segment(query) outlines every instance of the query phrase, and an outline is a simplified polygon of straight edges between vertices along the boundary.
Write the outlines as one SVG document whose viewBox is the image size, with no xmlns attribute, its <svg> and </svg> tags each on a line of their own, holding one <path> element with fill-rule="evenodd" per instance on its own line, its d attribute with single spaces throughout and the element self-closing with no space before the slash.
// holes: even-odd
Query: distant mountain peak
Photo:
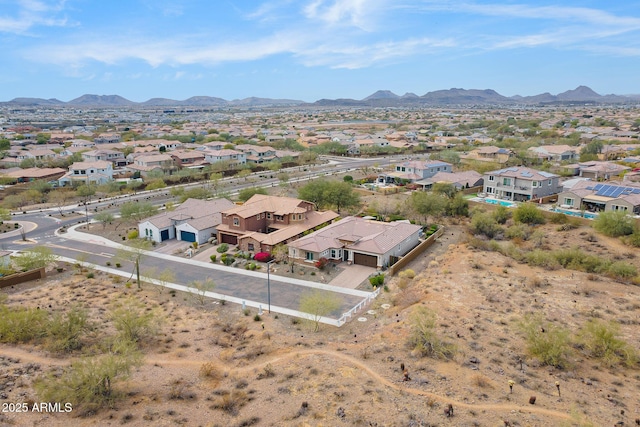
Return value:
<svg viewBox="0 0 640 427">
<path fill-rule="evenodd" d="M 399 99 L 400 97 L 394 93 L 388 90 L 379 90 L 374 93 L 363 99 L 363 101 L 366 101 L 378 99 Z"/>
</svg>

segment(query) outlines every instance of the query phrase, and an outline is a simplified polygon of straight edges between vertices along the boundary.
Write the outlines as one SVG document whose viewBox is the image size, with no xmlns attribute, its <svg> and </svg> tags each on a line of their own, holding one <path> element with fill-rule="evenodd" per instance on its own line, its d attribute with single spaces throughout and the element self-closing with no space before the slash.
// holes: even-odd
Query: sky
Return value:
<svg viewBox="0 0 640 427">
<path fill-rule="evenodd" d="M 399 95 L 409 92 L 422 95 L 430 91 L 453 88 L 492 89 L 505 96 L 563 92 L 584 84 L 601 94 L 640 94 L 640 0 L 611 1 L 587 0 L 515 0 L 511 1 L 405 0 L 0 0 L 0 102 L 19 97 L 55 98 L 66 102 L 84 94 L 119 95 L 138 103 L 156 97 L 184 100 L 192 96 L 213 96 L 229 100 L 256 97 L 293 99 L 311 102 L 324 98 L 363 98 L 378 90 L 389 90 Z"/>
</svg>

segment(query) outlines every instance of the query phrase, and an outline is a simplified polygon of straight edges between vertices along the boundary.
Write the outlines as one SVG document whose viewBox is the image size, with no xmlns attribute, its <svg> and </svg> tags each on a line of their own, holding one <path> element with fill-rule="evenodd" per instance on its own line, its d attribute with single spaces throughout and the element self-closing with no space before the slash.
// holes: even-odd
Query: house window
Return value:
<svg viewBox="0 0 640 427">
<path fill-rule="evenodd" d="M 272 217 L 271 213 L 267 213 L 267 219 L 272 219 Z"/>
<path fill-rule="evenodd" d="M 298 214 L 298 219 L 301 220 L 303 219 L 303 215 L 302 214 Z"/>
<path fill-rule="evenodd" d="M 536 181 L 532 181 L 532 187 L 538 187 L 538 182 Z"/>
<path fill-rule="evenodd" d="M 548 180 L 548 185 L 551 186 L 552 184 L 552 180 Z"/>
<path fill-rule="evenodd" d="M 306 252 L 306 260 L 311 261 L 315 260 L 314 259 L 314 255 L 313 252 Z"/>
<path fill-rule="evenodd" d="M 486 190 L 486 192 L 490 194 L 494 193 L 494 188 L 492 187 L 487 187 Z"/>
<path fill-rule="evenodd" d="M 564 200 L 564 204 L 568 206 L 574 206 L 574 199 L 572 198 L 565 198 Z"/>
<path fill-rule="evenodd" d="M 401 169 L 402 172 L 405 172 L 406 170 L 405 166 L 404 168 L 403 166 Z"/>
<path fill-rule="evenodd" d="M 334 259 L 339 258 L 340 254 L 338 253 L 340 252 L 335 249 L 331 249 L 331 258 Z"/>
<path fill-rule="evenodd" d="M 233 225 L 235 226 L 239 226 L 239 218 L 235 217 L 233 219 Z"/>
<path fill-rule="evenodd" d="M 494 176 L 489 176 L 488 179 L 490 181 L 494 181 L 495 176 L 494 178 Z"/>
<path fill-rule="evenodd" d="M 145 229 L 145 236 L 148 236 L 149 234 L 149 230 L 147 229 Z"/>
<path fill-rule="evenodd" d="M 284 217 L 281 215 L 275 215 L 276 222 L 277 221 L 284 221 Z"/>
<path fill-rule="evenodd" d="M 508 186 L 512 185 L 511 184 L 511 182 L 510 178 L 503 178 L 503 185 Z"/>
<path fill-rule="evenodd" d="M 153 231 L 151 228 L 149 231 L 149 237 L 152 238 L 153 236 Z"/>
<path fill-rule="evenodd" d="M 258 220 L 260 220 L 260 214 L 258 214 L 256 218 Z"/>
<path fill-rule="evenodd" d="M 254 244 L 252 243 L 248 243 L 248 251 L 254 251 Z"/>
</svg>

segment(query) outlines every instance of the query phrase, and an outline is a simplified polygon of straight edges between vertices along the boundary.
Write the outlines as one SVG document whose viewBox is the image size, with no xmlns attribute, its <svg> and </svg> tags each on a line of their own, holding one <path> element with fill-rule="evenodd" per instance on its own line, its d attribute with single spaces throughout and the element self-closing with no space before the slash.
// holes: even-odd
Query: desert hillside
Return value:
<svg viewBox="0 0 640 427">
<path fill-rule="evenodd" d="M 423 257 L 414 262 L 400 277 L 388 278 L 387 289 L 359 318 L 339 329 L 323 326 L 316 333 L 308 323 L 282 316 L 243 312 L 240 306 L 209 301 L 147 285 L 140 290 L 106 274 L 72 268 L 43 280 L 4 290 L 7 295 L 4 311 L 28 307 L 59 314 L 78 306 L 86 308 L 92 326 L 79 339 L 78 348 L 68 352 L 55 350 L 47 338 L 37 337 L 24 344 L 0 344 L 0 395 L 3 409 L 0 419 L 3 425 L 76 426 L 156 425 L 221 426 L 449 426 L 587 426 L 632 425 L 640 422 L 640 372 L 637 360 L 623 357 L 624 350 L 639 350 L 640 294 L 638 286 L 613 280 L 604 275 L 563 268 L 533 267 L 493 250 L 486 250 L 478 240 L 468 234 L 466 224 L 447 224 L 445 236 Z M 34 413 L 32 405 L 43 401 L 43 387 L 63 380 L 72 362 L 98 356 L 101 341 L 119 332 L 113 312 L 129 303 L 138 308 L 140 314 L 163 320 L 136 340 L 142 358 L 134 364 L 128 377 L 113 377 L 110 401 L 103 407 L 75 403 L 69 413 Z M 568 249 L 576 247 L 596 257 L 624 260 L 640 268 L 637 253 L 617 240 L 597 235 L 586 226 L 560 231 L 555 224 L 540 226 L 541 240 L 516 242 L 523 251 Z M 585 328 L 595 321 L 619 332 L 616 339 L 627 344 L 605 359 L 589 346 Z M 529 347 L 534 338 L 558 347 L 536 353 Z M 28 413 L 9 411 L 11 403 L 28 403 Z M 429 339 L 415 340 L 418 323 Z M 556 356 L 542 361 L 539 353 Z"/>
</svg>

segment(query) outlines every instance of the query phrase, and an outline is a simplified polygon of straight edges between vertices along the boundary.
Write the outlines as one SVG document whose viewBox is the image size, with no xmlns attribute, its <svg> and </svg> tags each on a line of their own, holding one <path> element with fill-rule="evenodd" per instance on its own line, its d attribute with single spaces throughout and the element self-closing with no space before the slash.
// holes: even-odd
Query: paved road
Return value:
<svg viewBox="0 0 640 427">
<path fill-rule="evenodd" d="M 110 260 L 115 265 L 114 257 L 118 249 L 112 245 L 97 238 L 93 239 L 71 234 L 56 236 L 56 230 L 63 226 L 71 227 L 84 221 L 85 217 L 59 220 L 51 216 L 58 213 L 57 208 L 16 214 L 13 219 L 32 224 L 27 227 L 26 238 L 33 243 L 23 242 L 18 232 L 0 237 L 0 249 L 20 251 L 34 244 L 48 246 L 59 256 L 72 260 L 80 259 L 106 270 L 106 262 Z M 261 305 L 266 309 L 268 298 L 266 273 L 251 272 L 203 263 L 151 252 L 144 259 L 141 269 L 161 271 L 168 268 L 176 274 L 178 285 L 187 285 L 193 281 L 210 277 L 216 284 L 215 292 L 237 302 L 246 301 L 254 306 Z M 315 288 L 323 289 L 336 295 L 342 303 L 340 308 L 330 315 L 334 320 L 353 308 L 372 298 L 372 293 L 286 278 L 272 277 L 269 285 L 272 310 L 291 314 L 298 309 L 301 297 Z M 307 173 L 290 181 L 294 182 L 352 170 L 376 164 L 385 164 L 402 159 L 402 157 L 357 159 L 327 156 L 330 164 L 307 168 Z M 96 212 L 105 210 L 118 211 L 121 204 L 127 201 L 148 201 L 154 204 L 162 204 L 172 199 L 168 190 L 154 191 L 90 202 L 86 210 L 89 216 Z M 236 192 L 245 187 L 278 185 L 279 180 L 270 176 L 276 172 L 263 171 L 259 173 L 265 176 L 258 183 L 236 178 L 224 179 L 224 191 Z M 85 213 L 85 206 L 75 205 L 62 210 Z M 116 272 L 132 272 L 133 264 L 122 262 L 122 268 Z M 187 185 L 193 187 L 207 185 L 201 182 Z"/>
</svg>

